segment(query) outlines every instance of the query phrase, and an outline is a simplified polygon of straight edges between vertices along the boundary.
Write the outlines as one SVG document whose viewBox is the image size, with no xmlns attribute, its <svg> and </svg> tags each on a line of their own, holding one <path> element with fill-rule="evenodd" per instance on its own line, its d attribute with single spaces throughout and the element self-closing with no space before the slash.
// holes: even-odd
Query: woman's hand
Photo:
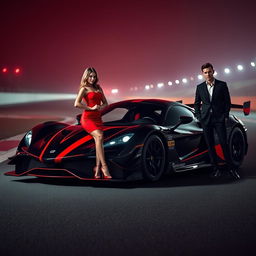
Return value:
<svg viewBox="0 0 256 256">
<path fill-rule="evenodd" d="M 99 105 L 99 109 L 98 110 L 100 111 L 104 109 L 105 107 L 103 104 L 101 105 Z"/>
<path fill-rule="evenodd" d="M 89 108 L 92 110 L 99 110 L 100 109 L 100 105 L 95 105 L 92 107 Z"/>
</svg>

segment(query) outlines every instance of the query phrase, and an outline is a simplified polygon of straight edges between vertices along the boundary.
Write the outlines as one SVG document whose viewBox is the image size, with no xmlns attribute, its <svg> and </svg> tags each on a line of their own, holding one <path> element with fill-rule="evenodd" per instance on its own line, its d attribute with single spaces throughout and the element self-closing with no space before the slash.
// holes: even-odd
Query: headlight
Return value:
<svg viewBox="0 0 256 256">
<path fill-rule="evenodd" d="M 30 131 L 26 133 L 24 140 L 27 147 L 29 147 L 31 143 L 32 137 L 32 131 Z"/>
<path fill-rule="evenodd" d="M 125 134 L 110 141 L 104 144 L 104 147 L 108 147 L 111 146 L 124 144 L 130 140 L 134 134 L 135 133 L 127 133 L 129 134 Z"/>
</svg>

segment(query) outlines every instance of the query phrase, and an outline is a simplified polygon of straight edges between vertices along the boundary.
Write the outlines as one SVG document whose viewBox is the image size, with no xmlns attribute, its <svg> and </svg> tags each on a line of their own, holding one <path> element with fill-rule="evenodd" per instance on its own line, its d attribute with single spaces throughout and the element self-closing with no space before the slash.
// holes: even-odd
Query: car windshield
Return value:
<svg viewBox="0 0 256 256">
<path fill-rule="evenodd" d="M 154 124 L 161 125 L 162 121 L 162 117 L 164 116 L 164 109 L 163 105 L 159 104 L 144 102 L 123 102 L 119 103 L 109 105 L 103 112 L 102 115 L 102 119 L 105 125 L 125 125 L 146 124 Z"/>
</svg>

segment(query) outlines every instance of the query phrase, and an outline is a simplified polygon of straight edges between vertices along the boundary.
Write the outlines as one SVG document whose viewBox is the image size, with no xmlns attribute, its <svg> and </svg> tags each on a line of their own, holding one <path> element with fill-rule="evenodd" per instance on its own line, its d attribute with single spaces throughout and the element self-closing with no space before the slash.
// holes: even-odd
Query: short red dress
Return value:
<svg viewBox="0 0 256 256">
<path fill-rule="evenodd" d="M 103 125 L 101 117 L 101 111 L 95 110 L 84 110 L 81 119 L 81 124 L 84 129 L 89 133 L 90 133 L 95 130 L 101 130 L 103 129 Z M 88 92 L 83 98 L 87 105 L 87 106 L 92 107 L 95 105 L 101 105 L 102 99 L 103 96 L 101 92 Z"/>
</svg>

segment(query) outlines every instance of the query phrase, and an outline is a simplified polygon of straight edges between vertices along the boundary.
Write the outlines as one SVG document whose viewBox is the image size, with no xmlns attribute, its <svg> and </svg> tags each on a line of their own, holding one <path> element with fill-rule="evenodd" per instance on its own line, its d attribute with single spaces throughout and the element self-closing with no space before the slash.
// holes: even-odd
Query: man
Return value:
<svg viewBox="0 0 256 256">
<path fill-rule="evenodd" d="M 198 85 L 196 90 L 194 106 L 195 110 L 195 114 L 199 121 L 201 122 L 205 137 L 208 148 L 209 155 L 211 163 L 213 166 L 213 170 L 212 177 L 216 178 L 222 175 L 218 166 L 217 155 L 215 150 L 214 135 L 214 130 L 215 130 L 222 148 L 225 160 L 228 168 L 231 174 L 234 178 L 239 179 L 240 177 L 231 163 L 228 151 L 227 137 L 225 123 L 229 116 L 229 114 L 231 103 L 229 91 L 226 82 L 220 81 L 214 78 L 214 70 L 212 64 L 208 63 L 201 66 L 202 75 L 206 81 Z"/>
</svg>

